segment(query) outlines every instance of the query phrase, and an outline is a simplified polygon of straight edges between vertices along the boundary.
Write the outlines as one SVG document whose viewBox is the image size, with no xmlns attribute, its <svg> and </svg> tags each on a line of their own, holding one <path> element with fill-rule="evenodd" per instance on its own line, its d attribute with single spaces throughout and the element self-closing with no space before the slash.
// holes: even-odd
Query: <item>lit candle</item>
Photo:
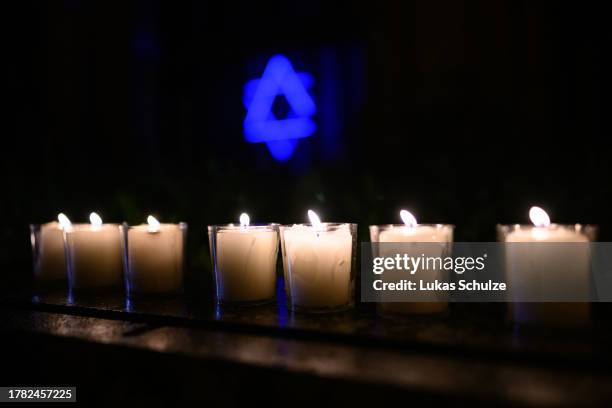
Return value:
<svg viewBox="0 0 612 408">
<path fill-rule="evenodd" d="M 288 288 L 289 301 L 293 310 L 321 312 L 345 309 L 353 305 L 354 287 L 354 248 L 356 236 L 356 224 L 338 223 L 322 223 L 316 213 L 309 209 L 308 213 L 311 223 L 285 226 L 281 226 L 281 235 L 285 273 L 285 281 Z"/>
<path fill-rule="evenodd" d="M 507 226 L 499 226 L 500 239 L 506 242 L 506 272 L 509 285 L 518 296 L 523 293 L 545 296 L 544 292 L 538 292 L 539 288 L 545 288 L 548 295 L 553 294 L 555 287 L 564 288 L 572 288 L 572 292 L 577 296 L 587 298 L 590 288 L 590 258 L 589 237 L 582 225 L 563 225 L 551 224 L 548 214 L 540 207 L 532 207 L 528 213 L 534 226 L 519 225 Z M 546 325 L 567 326 L 583 325 L 589 322 L 590 304 L 583 302 L 568 303 L 564 302 L 518 302 L 510 304 L 509 315 L 516 323 L 541 323 Z M 552 243 L 575 243 L 584 245 L 549 245 Z"/>
<path fill-rule="evenodd" d="M 103 224 L 100 216 L 93 211 L 90 215 L 90 224 L 75 224 L 69 229 L 65 230 L 65 240 L 70 289 L 87 289 L 119 286 L 123 281 L 123 268 L 120 230 L 118 224 Z"/>
<path fill-rule="evenodd" d="M 58 222 L 51 222 L 40 225 L 31 225 L 31 241 L 33 248 L 34 272 L 35 279 L 38 283 L 65 282 L 67 278 L 67 273 L 63 237 L 63 231 L 71 227 L 70 219 L 61 212 L 58 216 Z"/>
<path fill-rule="evenodd" d="M 221 304 L 230 303 L 238 304 L 261 303 L 273 300 L 275 296 L 276 280 L 276 266 L 278 251 L 278 233 L 276 224 L 260 225 L 251 225 L 249 216 L 244 212 L 240 217 L 240 226 L 231 225 L 209 226 L 210 249 L 212 254 L 216 287 L 216 301 Z"/>
<path fill-rule="evenodd" d="M 183 281 L 183 270 L 184 238 L 187 227 L 186 223 L 172 224 L 162 224 L 154 217 L 149 215 L 146 224 L 131 227 L 123 226 L 125 240 L 127 260 L 126 276 L 128 294 L 161 293 L 176 293 L 182 289 Z"/>
<path fill-rule="evenodd" d="M 377 256 L 386 257 L 394 257 L 398 249 L 412 256 L 419 256 L 423 254 L 429 257 L 440 257 L 449 246 L 453 239 L 453 226 L 440 224 L 418 224 L 416 218 L 408 210 L 401 210 L 399 215 L 404 224 L 394 224 L 370 227 L 371 241 L 383 243 L 401 243 L 401 246 L 383 245 L 379 248 L 381 253 Z M 421 301 L 417 302 L 380 302 L 377 309 L 383 314 L 433 314 L 446 312 L 449 303 L 442 301 L 435 301 L 436 295 L 432 292 L 432 302 Z M 418 277 L 426 282 L 445 279 L 439 271 L 426 270 L 428 271 L 415 271 Z M 393 282 L 398 282 L 404 278 L 405 271 L 391 271 L 384 274 Z M 442 245 L 431 245 L 439 242 Z"/>
</svg>

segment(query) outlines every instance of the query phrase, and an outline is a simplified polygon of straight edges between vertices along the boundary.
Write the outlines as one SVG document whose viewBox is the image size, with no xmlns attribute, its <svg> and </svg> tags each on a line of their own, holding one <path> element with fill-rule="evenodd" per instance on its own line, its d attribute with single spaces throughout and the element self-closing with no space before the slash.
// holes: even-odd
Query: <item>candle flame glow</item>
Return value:
<svg viewBox="0 0 612 408">
<path fill-rule="evenodd" d="M 250 218 L 248 214 L 246 213 L 242 213 L 239 218 L 240 224 L 241 227 L 244 228 L 248 227 L 250 223 Z"/>
<path fill-rule="evenodd" d="M 102 224 L 103 223 L 101 218 L 97 213 L 93 212 L 92 212 L 89 217 L 91 225 L 95 227 L 100 227 Z"/>
<path fill-rule="evenodd" d="M 151 232 L 158 232 L 160 228 L 160 223 L 154 216 L 150 215 L 147 218 L 148 227 L 148 231 Z"/>
<path fill-rule="evenodd" d="M 308 212 L 308 216 L 312 225 L 315 229 L 316 230 L 321 230 L 323 229 L 323 225 L 318 215 L 313 211 L 309 209 Z"/>
<path fill-rule="evenodd" d="M 413 228 L 417 226 L 417 221 L 413 214 L 406 210 L 401 210 L 400 212 L 400 216 L 405 225 L 410 228 Z"/>
<path fill-rule="evenodd" d="M 548 214 L 541 208 L 533 205 L 529 211 L 529 216 L 533 224 L 537 227 L 547 227 L 551 224 Z"/>
<path fill-rule="evenodd" d="M 72 224 L 68 217 L 64 214 L 63 213 L 59 213 L 57 219 L 58 217 L 58 219 L 60 226 L 61 229 L 65 230 L 70 228 Z"/>
</svg>

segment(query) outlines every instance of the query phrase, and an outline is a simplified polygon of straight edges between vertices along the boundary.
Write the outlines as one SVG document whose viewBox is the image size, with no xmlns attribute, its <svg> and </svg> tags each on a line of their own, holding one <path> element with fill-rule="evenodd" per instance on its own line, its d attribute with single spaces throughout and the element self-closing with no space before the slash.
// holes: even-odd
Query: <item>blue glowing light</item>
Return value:
<svg viewBox="0 0 612 408">
<path fill-rule="evenodd" d="M 251 143 L 266 143 L 271 154 L 276 160 L 285 161 L 290 159 L 297 145 L 299 139 L 311 136 L 316 130 L 316 124 L 311 118 L 316 112 L 316 106 L 308 90 L 312 87 L 314 80 L 310 74 L 295 72 L 288 58 L 282 55 L 276 55 L 270 58 L 261 78 L 247 82 L 244 88 L 243 102 L 248 111 L 244 121 L 245 140 Z M 283 119 L 277 119 L 272 110 L 275 99 L 281 95 L 285 97 L 290 108 L 288 115 Z"/>
</svg>

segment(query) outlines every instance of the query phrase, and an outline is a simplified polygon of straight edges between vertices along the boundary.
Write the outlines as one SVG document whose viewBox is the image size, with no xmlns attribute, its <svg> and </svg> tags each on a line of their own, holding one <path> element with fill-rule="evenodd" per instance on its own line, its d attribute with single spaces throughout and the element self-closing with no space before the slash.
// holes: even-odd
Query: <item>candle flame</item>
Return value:
<svg viewBox="0 0 612 408">
<path fill-rule="evenodd" d="M 68 217 L 63 213 L 59 213 L 57 217 L 59 222 L 60 226 L 61 229 L 66 230 L 70 228 L 72 224 Z"/>
<path fill-rule="evenodd" d="M 321 230 L 323 229 L 323 225 L 318 215 L 313 211 L 309 209 L 308 212 L 308 216 L 312 225 L 315 229 L 316 230 Z"/>
<path fill-rule="evenodd" d="M 148 227 L 148 231 L 151 232 L 158 232 L 160 228 L 160 223 L 154 216 L 150 215 L 147 218 Z"/>
<path fill-rule="evenodd" d="M 100 227 L 102 224 L 103 223 L 101 218 L 97 213 L 93 212 L 92 212 L 89 217 L 91 225 L 95 227 Z"/>
<path fill-rule="evenodd" d="M 529 211 L 529 216 L 533 224 L 537 227 L 548 227 L 550 224 L 550 219 L 548 215 L 542 208 L 533 205 Z"/>
<path fill-rule="evenodd" d="M 244 228 L 248 227 L 250 223 L 250 218 L 248 214 L 246 213 L 242 213 L 239 218 L 240 224 L 241 227 Z"/>
<path fill-rule="evenodd" d="M 410 228 L 413 228 L 417 226 L 417 221 L 413 214 L 406 210 L 401 210 L 400 212 L 400 216 L 405 225 Z"/>
</svg>

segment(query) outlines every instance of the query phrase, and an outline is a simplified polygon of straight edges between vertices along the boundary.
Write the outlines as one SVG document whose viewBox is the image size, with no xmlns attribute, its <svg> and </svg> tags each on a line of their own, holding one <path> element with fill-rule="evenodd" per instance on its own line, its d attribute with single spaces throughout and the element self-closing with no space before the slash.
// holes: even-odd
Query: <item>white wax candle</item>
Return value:
<svg viewBox="0 0 612 408">
<path fill-rule="evenodd" d="M 127 235 L 127 259 L 128 263 L 127 276 L 130 293 L 166 293 L 177 292 L 182 288 L 183 278 L 184 230 L 184 224 L 159 224 L 153 229 L 148 225 L 145 224 L 128 228 Z"/>
<path fill-rule="evenodd" d="M 218 301 L 227 302 L 249 302 L 269 300 L 275 298 L 276 274 L 276 265 L 278 250 L 278 234 L 276 230 L 266 226 L 244 226 L 246 227 L 219 228 L 216 233 L 216 267 L 215 271 Z"/>
<path fill-rule="evenodd" d="M 447 248 L 447 244 L 452 242 L 453 230 L 451 226 L 445 225 L 416 225 L 412 226 L 397 225 L 387 227 L 378 234 L 378 243 L 402 243 L 401 249 L 406 249 L 408 254 L 412 256 L 440 257 Z M 431 293 L 432 302 L 381 302 L 379 306 L 381 313 L 414 314 L 430 314 L 446 312 L 448 305 L 446 301 L 436 301 L 436 293 Z M 436 280 L 445 280 L 447 276 L 442 276 L 441 271 L 429 271 L 416 271 L 414 276 L 426 282 L 432 282 Z M 387 277 L 391 281 L 398 281 L 404 278 L 405 271 L 388 271 L 383 278 Z M 395 250 L 382 245 L 379 256 L 386 257 L 395 256 Z M 441 245 L 433 245 L 438 242 Z"/>
<path fill-rule="evenodd" d="M 547 288 L 548 294 L 556 286 L 571 289 L 576 295 L 587 297 L 590 289 L 590 256 L 589 239 L 582 233 L 574 228 L 554 225 L 540 227 L 518 226 L 507 234 L 505 241 L 511 245 L 506 245 L 506 272 L 509 285 L 518 293 L 533 292 L 539 288 Z M 583 302 L 567 303 L 519 303 L 511 304 L 510 314 L 514 321 L 521 323 L 542 323 L 554 325 L 578 325 L 587 323 L 589 319 L 589 305 Z M 582 243 L 585 245 L 554 245 L 554 243 Z"/>
<path fill-rule="evenodd" d="M 70 284 L 73 289 L 95 288 L 117 286 L 121 285 L 123 280 L 122 251 L 119 225 L 113 224 L 92 225 L 88 224 L 75 224 L 66 234 L 66 239 L 68 262 L 70 273 Z"/>
<path fill-rule="evenodd" d="M 352 236 L 349 224 L 342 224 L 336 228 L 319 231 L 310 226 L 297 225 L 284 229 L 284 243 L 286 274 L 286 280 L 291 298 L 291 303 L 295 306 L 305 308 L 334 308 L 349 305 L 352 300 L 351 274 Z"/>
<path fill-rule="evenodd" d="M 63 237 L 63 230 L 61 226 L 58 222 L 50 222 L 40 226 L 40 231 L 32 233 L 39 235 L 33 237 L 35 248 L 36 249 L 34 270 L 36 280 L 40 282 L 65 281 L 67 278 L 67 273 Z"/>
</svg>

